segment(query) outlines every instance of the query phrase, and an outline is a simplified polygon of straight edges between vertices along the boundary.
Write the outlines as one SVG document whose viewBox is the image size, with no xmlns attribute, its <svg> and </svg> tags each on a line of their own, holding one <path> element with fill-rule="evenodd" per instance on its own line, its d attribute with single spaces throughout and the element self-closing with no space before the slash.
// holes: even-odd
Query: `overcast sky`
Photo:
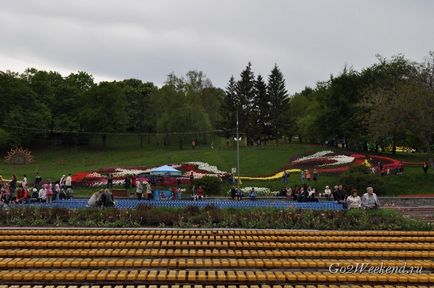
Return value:
<svg viewBox="0 0 434 288">
<path fill-rule="evenodd" d="M 401 52 L 413 60 L 422 60 L 434 46 L 434 1 L 426 0 L 302 0 L 296 1 L 282 0 L 71 0 L 0 0 L 0 69 L 21 72 L 28 67 L 55 70 L 65 74 L 79 70 L 91 73 L 98 80 L 119 80 L 129 78 L 136 78 L 162 85 L 168 73 L 184 74 L 189 70 L 203 70 L 216 86 L 224 88 L 231 74 L 236 77 L 250 60 L 255 72 L 267 76 L 275 62 L 279 65 L 286 78 L 288 90 L 292 93 L 313 85 L 320 80 L 327 80 L 330 74 L 338 74 L 345 65 L 360 69 L 376 62 L 376 53 L 388 57 Z"/>
</svg>

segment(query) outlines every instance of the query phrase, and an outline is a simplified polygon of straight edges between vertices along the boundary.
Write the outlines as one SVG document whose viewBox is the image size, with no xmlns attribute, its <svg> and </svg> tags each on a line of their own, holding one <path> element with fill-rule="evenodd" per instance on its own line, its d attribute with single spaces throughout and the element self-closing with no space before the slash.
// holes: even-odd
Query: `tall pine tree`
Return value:
<svg viewBox="0 0 434 288">
<path fill-rule="evenodd" d="M 226 88 L 224 100 L 220 109 L 221 111 L 222 119 L 220 127 L 224 132 L 224 137 L 228 137 L 232 136 L 236 123 L 236 112 L 239 105 L 236 93 L 236 89 L 237 83 L 232 75 Z"/>
<path fill-rule="evenodd" d="M 254 87 L 255 83 L 254 75 L 251 69 L 251 63 L 249 62 L 245 69 L 240 73 L 240 79 L 237 83 L 236 88 L 236 97 L 238 102 L 237 108 L 239 119 L 239 127 L 240 131 L 246 134 L 248 144 L 252 144 L 253 138 L 253 132 L 256 128 L 254 124 L 254 115 L 251 114 L 252 110 L 255 93 Z"/>
<path fill-rule="evenodd" d="M 270 134 L 270 129 L 271 121 L 270 123 L 271 111 L 271 104 L 269 96 L 267 92 L 267 86 L 262 76 L 258 74 L 255 84 L 255 93 L 253 109 L 255 118 L 257 118 L 254 121 L 257 128 L 256 130 L 255 137 L 258 140 L 265 141 L 269 138 Z"/>
<path fill-rule="evenodd" d="M 276 63 L 268 78 L 268 85 L 267 90 L 271 105 L 271 117 L 270 121 L 271 135 L 272 139 L 279 139 L 286 134 L 284 133 L 288 128 L 286 123 L 288 110 L 289 100 L 287 91 L 285 85 L 285 80 Z"/>
</svg>

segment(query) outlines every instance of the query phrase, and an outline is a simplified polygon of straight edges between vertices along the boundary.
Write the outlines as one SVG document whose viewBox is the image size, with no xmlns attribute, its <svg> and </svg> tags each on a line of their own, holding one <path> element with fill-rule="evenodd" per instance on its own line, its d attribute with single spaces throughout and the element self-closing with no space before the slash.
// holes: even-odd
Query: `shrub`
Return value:
<svg viewBox="0 0 434 288">
<path fill-rule="evenodd" d="M 362 194 L 369 186 L 373 187 L 376 194 L 380 195 L 385 193 L 385 186 L 383 180 L 375 175 L 369 174 L 369 173 L 364 166 L 357 166 L 352 168 L 348 171 L 342 174 L 339 181 L 344 187 L 348 191 L 354 188 L 358 190 Z"/>
<path fill-rule="evenodd" d="M 223 184 L 221 179 L 217 177 L 207 176 L 202 177 L 202 178 L 194 180 L 193 184 L 196 185 L 196 190 L 198 186 L 202 186 L 204 188 L 206 196 L 207 195 L 217 195 L 221 193 L 223 189 Z"/>
<path fill-rule="evenodd" d="M 113 208 L 101 209 L 73 209 L 37 207 L 21 207 L 13 208 L 8 211 L 0 210 L 0 226 L 34 226 L 117 227 L 165 227 L 206 228 L 214 227 L 225 228 L 288 229 L 348 230 L 433 230 L 433 226 L 429 224 L 403 216 L 399 212 L 389 209 L 376 209 L 372 210 L 354 209 L 347 211 L 331 211 L 280 209 L 271 208 L 237 209 L 232 208 L 220 209 L 213 206 L 208 206 L 204 208 L 188 207 L 184 209 L 174 208 L 152 208 L 143 204 L 142 209 L 117 209 Z"/>
</svg>

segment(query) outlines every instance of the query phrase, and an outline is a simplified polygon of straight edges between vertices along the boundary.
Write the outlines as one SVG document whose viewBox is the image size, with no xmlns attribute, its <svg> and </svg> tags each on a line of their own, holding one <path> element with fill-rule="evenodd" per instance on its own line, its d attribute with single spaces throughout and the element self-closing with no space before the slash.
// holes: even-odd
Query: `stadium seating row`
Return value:
<svg viewBox="0 0 434 288">
<path fill-rule="evenodd" d="M 434 259 L 434 250 L 412 251 L 398 250 L 386 251 L 382 250 L 378 251 L 366 249 L 354 251 L 338 250 L 249 250 L 227 249 L 78 249 L 41 249 L 38 247 L 30 247 L 27 249 L 0 249 L 0 257 L 89 257 L 93 258 L 98 257 L 196 257 L 228 258 L 226 257 L 252 258 L 353 258 L 376 258 L 383 259 L 387 258 L 424 259 Z"/>
<path fill-rule="evenodd" d="M 403 285 L 373 285 L 375 286 L 369 285 L 270 285 L 266 284 L 258 285 L 248 285 L 244 284 L 238 285 L 231 284 L 227 285 L 202 285 L 198 284 L 190 285 L 186 284 L 182 285 L 176 284 L 167 285 L 163 284 L 161 285 L 56 285 L 58 286 L 52 285 L 0 285 L 0 288 L 429 288 L 432 286 L 414 285 L 409 286 Z"/>
<path fill-rule="evenodd" d="M 426 269 L 434 269 L 434 261 L 428 260 L 382 260 L 360 259 L 257 259 L 244 259 L 224 258 L 220 259 L 216 258 L 207 259 L 199 258 L 156 258 L 152 259 L 134 258 L 0 258 L 0 269 L 25 268 L 119 268 L 127 267 L 130 268 L 136 267 L 145 268 L 149 267 L 185 269 L 190 268 L 239 268 L 243 269 L 248 268 L 271 268 L 278 269 L 319 268 L 326 269 L 332 265 L 338 264 L 345 267 L 359 263 L 363 263 L 368 267 L 376 266 L 395 267 L 401 267 L 405 266 L 412 267 L 420 267 Z"/>
<path fill-rule="evenodd" d="M 341 233 L 337 231 L 237 230 L 127 229 L 0 229 L 0 285 L 31 288 L 38 284 L 39 288 L 74 285 L 78 287 L 88 283 L 88 288 L 105 288 L 134 286 L 144 288 L 175 287 L 208 288 L 287 287 L 291 285 L 297 288 L 308 287 L 312 288 L 319 284 L 331 287 L 348 286 L 372 287 L 388 286 L 434 286 L 434 234 L 422 232 L 398 234 L 394 232 L 368 233 L 364 231 L 349 231 Z M 330 266 L 345 267 L 362 263 L 371 267 L 406 267 L 404 272 L 396 270 L 391 273 L 368 273 L 364 270 L 353 273 L 337 270 L 331 271 Z"/>
<path fill-rule="evenodd" d="M 273 283 L 279 282 L 290 283 L 298 282 L 309 283 L 351 282 L 364 283 L 407 283 L 434 284 L 434 275 L 425 273 L 417 274 L 379 274 L 363 273 L 355 274 L 320 272 L 299 272 L 277 271 L 254 271 L 198 270 L 90 270 L 19 270 L 7 271 L 0 271 L 0 279 L 1 283 L 26 282 L 34 283 L 41 282 L 83 281 L 98 282 L 113 282 L 120 281 L 127 283 L 144 281 L 157 283 L 158 282 L 179 282 L 198 283 L 211 282 L 228 283 L 241 282 L 260 283 L 264 282 Z"/>
<path fill-rule="evenodd" d="M 268 235 L 264 236 L 256 235 L 253 236 L 249 235 L 199 235 L 116 235 L 82 235 L 57 236 L 49 235 L 2 235 L 1 240 L 4 241 L 64 241 L 214 241 L 218 238 L 219 241 L 235 241 L 240 242 L 244 241 L 253 242 L 310 242 L 322 242 L 320 243 L 331 242 L 336 243 L 337 241 L 346 242 L 390 242 L 432 242 L 434 245 L 434 236 L 424 236 L 426 237 L 410 236 L 389 237 L 373 236 L 369 237 L 363 236 L 324 236 L 320 235 L 316 236 L 278 236 Z"/>
<path fill-rule="evenodd" d="M 60 236 L 71 235 L 132 235 L 185 235 L 190 237 L 194 235 L 217 235 L 221 236 L 225 235 L 234 236 L 258 236 L 262 237 L 267 236 L 310 236 L 314 237 L 321 236 L 367 236 L 396 237 L 400 236 L 423 237 L 434 237 L 434 231 L 320 231 L 298 230 L 263 229 L 106 229 L 96 228 L 42 229 L 24 229 L 18 228 L 14 229 L 6 228 L 0 228 L 0 235 L 56 235 Z"/>
<path fill-rule="evenodd" d="M 337 241 L 334 243 L 330 242 L 324 243 L 294 242 L 253 242 L 247 241 L 243 242 L 235 241 L 65 241 L 61 242 L 45 241 L 0 241 L 0 248 L 29 248 L 34 247 L 45 248 L 49 247 L 64 248 L 115 248 L 119 247 L 130 248 L 156 248 L 163 247 L 176 249 L 186 247 L 199 249 L 204 247 L 213 248 L 260 249 L 354 249 L 365 250 L 365 248 L 383 250 L 434 250 L 434 243 L 428 242 L 419 242 L 415 243 L 411 242 L 400 243 L 390 242 L 392 243 L 378 242 L 374 243 L 364 242 L 350 243 Z"/>
</svg>

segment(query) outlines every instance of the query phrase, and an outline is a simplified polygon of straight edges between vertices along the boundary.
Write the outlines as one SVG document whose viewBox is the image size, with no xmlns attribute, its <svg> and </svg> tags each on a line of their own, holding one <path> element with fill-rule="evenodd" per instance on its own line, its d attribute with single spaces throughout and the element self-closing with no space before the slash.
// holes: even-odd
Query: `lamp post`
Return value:
<svg viewBox="0 0 434 288">
<path fill-rule="evenodd" d="M 238 174 L 237 181 L 237 185 L 239 188 L 240 180 L 240 159 L 239 150 L 239 146 L 241 139 L 241 137 L 239 137 L 239 125 L 238 116 L 238 112 L 237 110 L 236 117 L 236 136 L 234 139 L 237 143 L 237 176 Z"/>
</svg>

